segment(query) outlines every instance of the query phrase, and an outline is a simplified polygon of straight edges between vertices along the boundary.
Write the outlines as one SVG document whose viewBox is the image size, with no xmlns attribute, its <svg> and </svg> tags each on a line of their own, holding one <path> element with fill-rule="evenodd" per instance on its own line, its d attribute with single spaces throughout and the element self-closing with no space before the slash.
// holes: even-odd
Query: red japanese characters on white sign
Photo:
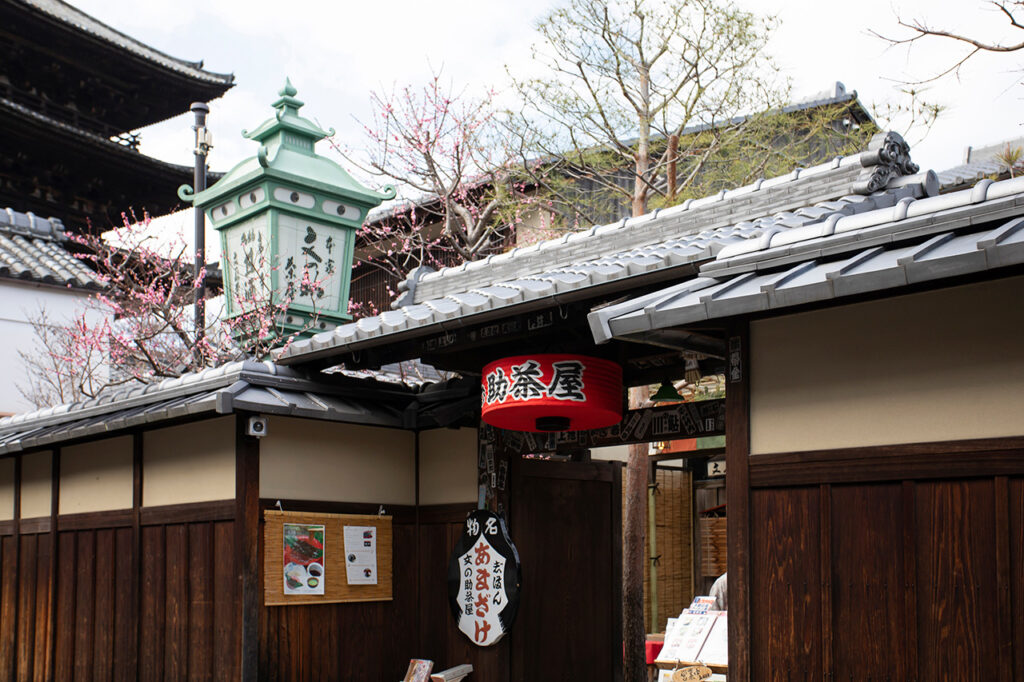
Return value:
<svg viewBox="0 0 1024 682">
<path fill-rule="evenodd" d="M 498 616 L 507 601 L 504 584 L 505 560 L 486 539 L 488 534 L 486 528 L 471 549 L 458 558 L 461 569 L 462 587 L 457 598 L 462 615 L 458 623 L 459 629 L 478 645 L 488 646 L 498 641 L 505 633 Z M 477 523 L 476 519 L 469 518 L 466 523 Z M 497 532 L 496 523 L 493 533 Z"/>
</svg>

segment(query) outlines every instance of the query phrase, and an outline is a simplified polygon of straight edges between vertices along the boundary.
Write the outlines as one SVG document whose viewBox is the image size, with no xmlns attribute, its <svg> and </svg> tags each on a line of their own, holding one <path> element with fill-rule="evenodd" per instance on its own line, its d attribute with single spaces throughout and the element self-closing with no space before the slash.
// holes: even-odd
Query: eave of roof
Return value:
<svg viewBox="0 0 1024 682">
<path fill-rule="evenodd" d="M 29 9 L 40 13 L 57 21 L 80 33 L 120 50 L 125 50 L 157 66 L 196 80 L 222 86 L 222 93 L 234 84 L 234 75 L 216 73 L 204 70 L 201 62 L 191 62 L 173 57 L 151 47 L 109 26 L 76 8 L 60 0 L 16 0 Z"/>
<path fill-rule="evenodd" d="M 61 221 L 54 218 L 44 219 L 29 213 L 21 213 L 8 208 L 0 210 L 0 277 L 83 290 L 93 291 L 101 289 L 102 285 L 94 272 L 61 245 L 65 238 Z"/>
<path fill-rule="evenodd" d="M 0 455 L 77 439 L 112 434 L 132 427 L 189 417 L 221 415 L 240 411 L 409 429 L 403 403 L 414 400 L 416 394 L 412 389 L 391 384 L 379 385 L 373 380 L 350 379 L 332 383 L 311 381 L 304 374 L 266 362 L 247 361 L 236 362 L 148 385 L 114 390 L 96 399 L 39 410 L 0 419 Z"/>
<path fill-rule="evenodd" d="M 890 207 L 822 222 L 763 240 L 723 249 L 715 260 L 701 266 L 699 276 L 644 297 L 590 312 L 589 320 L 595 341 L 602 343 L 615 338 L 642 337 L 645 333 L 702 321 L 828 301 L 854 295 L 895 290 L 911 285 L 936 281 L 1024 264 L 1024 177 L 997 182 L 983 180 L 971 189 L 917 200 L 906 198 Z"/>
<path fill-rule="evenodd" d="M 406 340 L 497 317 L 638 286 L 643 279 L 690 275 L 695 265 L 710 259 L 730 244 L 739 244 L 830 219 L 894 205 L 903 198 L 935 194 L 938 183 L 933 173 L 902 177 L 900 173 L 917 171 L 900 136 L 882 133 L 873 140 L 868 151 L 733 190 L 640 217 L 614 223 L 464 265 L 419 275 L 408 284 L 402 307 L 294 343 L 277 357 L 282 364 L 317 361 L 376 345 Z"/>
</svg>

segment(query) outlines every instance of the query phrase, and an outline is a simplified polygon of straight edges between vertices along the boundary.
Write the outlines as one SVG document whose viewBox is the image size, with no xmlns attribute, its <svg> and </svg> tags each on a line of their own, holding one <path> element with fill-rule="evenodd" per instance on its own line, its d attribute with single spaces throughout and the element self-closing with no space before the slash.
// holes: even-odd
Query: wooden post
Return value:
<svg viewBox="0 0 1024 682">
<path fill-rule="evenodd" d="M 240 677 L 243 682 L 255 682 L 258 678 L 259 646 L 259 623 L 261 588 L 259 577 L 259 539 L 260 521 L 259 498 L 259 439 L 246 434 L 249 414 L 236 414 L 236 500 L 235 523 L 237 548 L 236 553 L 239 562 L 240 628 Z"/>
<path fill-rule="evenodd" d="M 749 355 L 749 325 L 744 321 L 730 326 L 727 342 L 728 350 L 726 381 L 726 448 L 727 478 L 726 482 L 728 551 L 727 559 L 729 678 L 730 682 L 751 682 L 750 636 L 751 618 L 750 610 L 749 495 L 749 457 L 750 445 L 749 422 L 749 394 L 750 378 Z"/>
<path fill-rule="evenodd" d="M 624 666 L 624 681 L 629 682 L 647 682 L 645 647 L 646 630 L 644 620 L 644 557 L 647 515 L 648 443 L 629 445 L 625 506 L 623 559 L 623 634 L 625 647 Z M 647 386 L 630 389 L 630 408 L 642 407 L 649 395 Z"/>
</svg>

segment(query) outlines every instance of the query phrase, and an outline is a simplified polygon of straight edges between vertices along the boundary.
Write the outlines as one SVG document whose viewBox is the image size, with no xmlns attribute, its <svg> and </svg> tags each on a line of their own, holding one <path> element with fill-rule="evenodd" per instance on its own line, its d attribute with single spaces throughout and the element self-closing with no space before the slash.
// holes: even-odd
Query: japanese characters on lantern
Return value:
<svg viewBox="0 0 1024 682">
<path fill-rule="evenodd" d="M 453 553 L 449 566 L 449 600 L 459 629 L 477 646 L 489 646 L 498 642 L 511 626 L 518 605 L 520 576 L 520 568 L 518 556 L 500 517 L 490 511 L 478 510 L 467 517 L 462 535 Z"/>
<path fill-rule="evenodd" d="M 537 354 L 504 358 L 490 363 L 484 367 L 481 382 L 481 415 L 486 423 L 504 429 L 524 431 L 576 431 L 606 427 L 618 423 L 622 417 L 622 368 L 609 360 L 589 356 L 562 354 Z"/>
<path fill-rule="evenodd" d="M 559 400 L 568 400 L 581 402 L 586 400 L 584 378 L 585 364 L 579 360 L 569 360 L 551 363 L 551 370 L 546 372 L 537 360 L 528 359 L 520 364 L 513 364 L 507 377 L 503 368 L 498 367 L 484 376 L 485 388 L 482 400 L 484 405 L 503 403 L 509 400 L 528 400 L 547 397 Z"/>
</svg>

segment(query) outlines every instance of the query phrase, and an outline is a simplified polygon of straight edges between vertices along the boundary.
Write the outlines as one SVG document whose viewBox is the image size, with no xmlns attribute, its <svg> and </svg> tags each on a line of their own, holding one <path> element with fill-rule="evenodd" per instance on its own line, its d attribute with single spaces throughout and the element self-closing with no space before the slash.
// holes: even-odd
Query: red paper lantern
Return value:
<svg viewBox="0 0 1024 682">
<path fill-rule="evenodd" d="M 482 378 L 482 418 L 487 424 L 504 429 L 533 432 L 589 430 L 618 424 L 622 417 L 622 371 L 620 366 L 607 360 L 587 356 L 563 354 L 536 354 L 503 358 L 485 366 Z"/>
</svg>

